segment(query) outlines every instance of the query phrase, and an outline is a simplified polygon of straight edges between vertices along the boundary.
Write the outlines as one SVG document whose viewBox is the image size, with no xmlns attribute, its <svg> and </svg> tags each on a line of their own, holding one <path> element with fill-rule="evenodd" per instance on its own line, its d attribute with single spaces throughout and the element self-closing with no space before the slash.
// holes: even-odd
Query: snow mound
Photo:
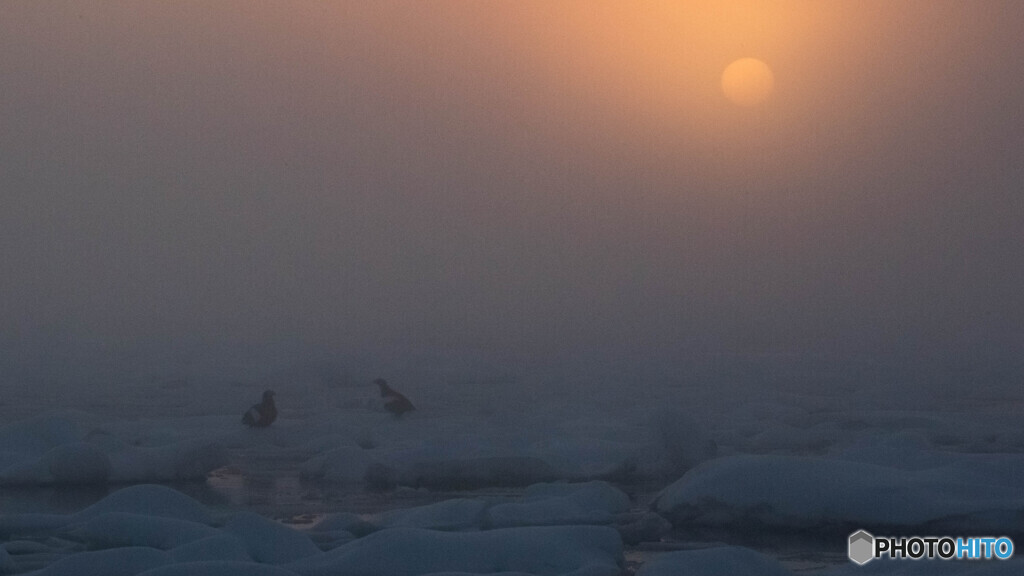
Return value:
<svg viewBox="0 0 1024 576">
<path fill-rule="evenodd" d="M 212 524 L 212 520 L 206 508 L 197 501 L 176 490 L 165 486 L 152 484 L 141 484 L 123 488 L 114 492 L 75 515 L 79 519 L 87 519 L 104 513 L 121 512 L 183 520 L 205 524 Z"/>
<path fill-rule="evenodd" d="M 278 567 L 255 563 L 245 562 L 232 562 L 210 561 L 175 564 L 164 566 L 142 572 L 139 576 L 297 576 L 296 573 Z"/>
<path fill-rule="evenodd" d="M 352 533 L 342 530 L 336 531 L 310 531 L 309 535 L 312 541 L 322 550 L 331 550 L 352 541 L 356 538 Z"/>
<path fill-rule="evenodd" d="M 50 533 L 68 524 L 71 517 L 58 514 L 14 514 L 10 515 L 0 515 L 0 537 L 7 538 L 13 535 L 25 536 Z"/>
<path fill-rule="evenodd" d="M 21 485 L 88 484 L 105 484 L 111 476 L 112 466 L 109 457 L 99 449 L 89 444 L 80 442 L 72 442 L 52 448 L 40 456 L 29 456 L 20 458 L 0 471 L 0 485 L 16 486 Z"/>
<path fill-rule="evenodd" d="M 65 415 L 43 415 L 6 425 L 0 428 L 0 452 L 11 454 L 26 454 L 39 455 L 59 446 L 66 444 L 78 443 L 84 439 L 84 433 L 80 427 Z"/>
<path fill-rule="evenodd" d="M 321 553 L 319 549 L 308 536 L 291 528 L 250 512 L 243 512 L 232 517 L 224 527 L 224 531 L 237 537 L 245 546 L 246 550 L 253 560 L 264 563 L 275 564 L 283 564 Z"/>
<path fill-rule="evenodd" d="M 478 573 L 460 572 L 431 572 L 430 574 L 426 574 L 423 576 L 482 576 Z M 494 572 L 486 574 L 486 576 L 536 576 L 533 574 L 527 574 L 524 572 Z"/>
<path fill-rule="evenodd" d="M 775 560 L 750 549 L 736 546 L 725 546 L 721 547 L 667 553 L 659 555 L 648 561 L 637 571 L 636 576 L 718 576 L 730 574 L 756 576 L 791 576 L 790 572 Z"/>
<path fill-rule="evenodd" d="M 498 572 L 523 572 L 540 576 L 550 576 L 580 571 L 597 576 L 618 576 L 622 562 L 622 544 L 617 532 L 610 528 L 593 526 L 541 527 L 503 529 L 480 532 L 446 532 L 407 528 L 396 528 L 379 531 L 326 553 L 293 564 L 288 567 L 305 576 L 331 575 L 360 576 L 413 576 L 442 572 L 460 572 L 486 574 Z"/>
<path fill-rule="evenodd" d="M 7 550 L 4 546 L 0 546 L 0 573 L 6 573 L 15 572 L 17 568 L 13 560 Z"/>
<path fill-rule="evenodd" d="M 73 540 L 85 543 L 93 548 L 112 548 L 130 546 L 146 546 L 163 550 L 168 550 L 189 542 L 217 535 L 219 531 L 206 525 L 184 520 L 119 512 L 111 512 L 98 515 L 82 522 L 69 525 L 65 536 Z"/>
<path fill-rule="evenodd" d="M 358 515 L 345 512 L 326 515 L 311 529 L 315 532 L 333 532 L 344 531 L 356 536 L 361 537 L 378 530 L 377 526 Z"/>
<path fill-rule="evenodd" d="M 210 561 L 252 562 L 253 558 L 249 554 L 245 544 L 237 538 L 230 535 L 221 534 L 186 543 L 169 551 L 175 563 Z"/>
<path fill-rule="evenodd" d="M 658 542 L 673 529 L 670 522 L 656 513 L 648 511 L 644 512 L 617 515 L 615 527 L 626 544 L 634 545 L 644 542 Z"/>
<path fill-rule="evenodd" d="M 227 464 L 229 460 L 227 450 L 217 442 L 196 440 L 191 440 L 164 446 L 141 448 L 130 448 L 110 454 L 113 470 L 110 477 L 112 481 L 124 483 L 131 482 L 143 482 L 197 480 L 205 479 L 210 472 Z"/>
<path fill-rule="evenodd" d="M 655 502 L 656 510 L 677 526 L 770 526 L 795 530 L 830 529 L 843 533 L 854 527 L 942 528 L 945 522 L 961 531 L 970 529 L 982 532 L 1019 533 L 1019 515 L 1024 512 L 1024 499 L 1017 484 L 1022 456 L 993 456 L 989 468 L 959 469 L 952 467 L 909 470 L 851 461 L 788 456 L 734 456 L 708 462 L 692 470 L 663 490 Z"/>
<path fill-rule="evenodd" d="M 407 527 L 451 531 L 478 530 L 484 525 L 484 513 L 487 505 L 484 501 L 469 499 L 451 499 L 432 504 L 406 509 L 395 510 L 383 513 L 377 518 L 375 523 L 382 527 L 392 528 L 399 527 Z"/>
<path fill-rule="evenodd" d="M 488 512 L 491 527 L 609 524 L 613 522 L 616 514 L 627 512 L 630 504 L 628 496 L 604 481 L 592 481 L 587 483 L 569 484 L 539 484 L 528 487 L 524 493 L 525 501 L 493 505 Z"/>
<path fill-rule="evenodd" d="M 34 576 L 80 576 L 93 574 L 107 576 L 132 576 L 159 566 L 167 564 L 170 560 L 167 553 L 148 547 L 123 547 L 114 549 L 79 553 L 60 560 L 35 573 Z"/>
<path fill-rule="evenodd" d="M 64 416 L 42 416 L 0 428 L 0 486 L 14 486 L 88 484 L 169 481 L 205 478 L 209 472 L 227 463 L 227 452 L 220 444 L 207 440 L 189 440 L 156 447 L 139 447 L 128 445 L 101 429 L 85 434 L 80 426 Z"/>
</svg>

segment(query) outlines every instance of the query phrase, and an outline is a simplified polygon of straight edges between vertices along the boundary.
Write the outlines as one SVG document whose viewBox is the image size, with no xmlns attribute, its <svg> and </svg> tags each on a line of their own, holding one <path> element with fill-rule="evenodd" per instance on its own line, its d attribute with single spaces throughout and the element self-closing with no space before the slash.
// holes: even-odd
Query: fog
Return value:
<svg viewBox="0 0 1024 576">
<path fill-rule="evenodd" d="M 1019 386 L 1024 369 L 1024 195 L 1024 51 L 1019 42 L 1024 5 L 1014 2 L 739 3 L 489 2 L 38 2 L 5 2 L 0 35 L 0 380 L 84 386 L 168 378 L 364 377 L 410 373 L 427 364 L 480 378 L 496 372 L 609 384 L 679 377 L 738 359 L 886 366 L 864 375 L 897 386 L 910 379 L 943 388 L 991 384 Z M 775 70 L 776 92 L 758 108 L 737 108 L 719 94 L 718 76 L 729 61 L 748 55 L 764 59 Z"/>
</svg>

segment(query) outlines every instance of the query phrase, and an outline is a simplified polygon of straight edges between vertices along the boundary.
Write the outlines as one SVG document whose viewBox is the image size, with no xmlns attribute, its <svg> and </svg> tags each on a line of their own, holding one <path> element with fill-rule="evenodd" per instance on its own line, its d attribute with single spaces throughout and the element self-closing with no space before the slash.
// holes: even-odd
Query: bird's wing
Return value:
<svg viewBox="0 0 1024 576">
<path fill-rule="evenodd" d="M 262 415 L 261 411 L 259 409 L 259 404 L 251 408 L 243 415 L 242 422 L 247 425 L 254 425 L 261 419 Z"/>
</svg>

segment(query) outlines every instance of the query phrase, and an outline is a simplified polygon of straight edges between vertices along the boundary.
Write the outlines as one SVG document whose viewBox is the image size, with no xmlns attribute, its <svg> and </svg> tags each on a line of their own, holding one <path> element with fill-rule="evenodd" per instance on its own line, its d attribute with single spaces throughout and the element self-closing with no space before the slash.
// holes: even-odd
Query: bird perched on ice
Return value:
<svg viewBox="0 0 1024 576">
<path fill-rule="evenodd" d="M 242 417 L 242 423 L 250 427 L 266 427 L 272 424 L 275 420 L 277 416 L 277 409 L 274 400 L 275 391 L 268 390 L 263 393 L 261 402 L 251 407 Z"/>
<path fill-rule="evenodd" d="M 381 395 L 384 400 L 384 406 L 386 410 L 392 413 L 395 417 L 399 417 L 403 414 L 410 411 L 415 410 L 415 408 L 409 399 L 389 386 L 386 380 L 378 378 L 373 382 L 380 387 Z"/>
</svg>

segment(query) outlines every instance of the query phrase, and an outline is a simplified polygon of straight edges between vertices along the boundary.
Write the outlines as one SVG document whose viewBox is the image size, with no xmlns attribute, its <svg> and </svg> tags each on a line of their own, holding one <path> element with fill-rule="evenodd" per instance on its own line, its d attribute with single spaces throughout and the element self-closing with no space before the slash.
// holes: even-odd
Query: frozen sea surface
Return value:
<svg viewBox="0 0 1024 576">
<path fill-rule="evenodd" d="M 1020 427 L 1021 397 L 980 391 L 966 398 L 931 396 L 924 403 L 898 402 L 883 394 L 853 394 L 841 385 L 818 388 L 731 384 L 727 396 L 716 386 L 645 384 L 580 394 L 554 386 L 468 385 L 465 381 L 393 382 L 416 403 L 418 410 L 398 420 L 383 411 L 370 385 L 321 382 L 274 385 L 281 417 L 268 429 L 247 429 L 238 420 L 269 383 L 247 381 L 208 387 L 178 378 L 57 396 L 43 387 L 23 385 L 0 406 L 0 573 L 81 574 L 418 574 L 435 573 L 582 574 L 845 573 L 853 568 L 845 558 L 846 535 L 858 528 L 890 535 L 1010 535 L 1024 542 L 1024 428 Z M 918 574 L 927 566 L 943 573 L 1018 574 L 1022 565 L 1015 561 L 982 563 L 874 562 L 861 570 L 867 573 Z"/>
</svg>

